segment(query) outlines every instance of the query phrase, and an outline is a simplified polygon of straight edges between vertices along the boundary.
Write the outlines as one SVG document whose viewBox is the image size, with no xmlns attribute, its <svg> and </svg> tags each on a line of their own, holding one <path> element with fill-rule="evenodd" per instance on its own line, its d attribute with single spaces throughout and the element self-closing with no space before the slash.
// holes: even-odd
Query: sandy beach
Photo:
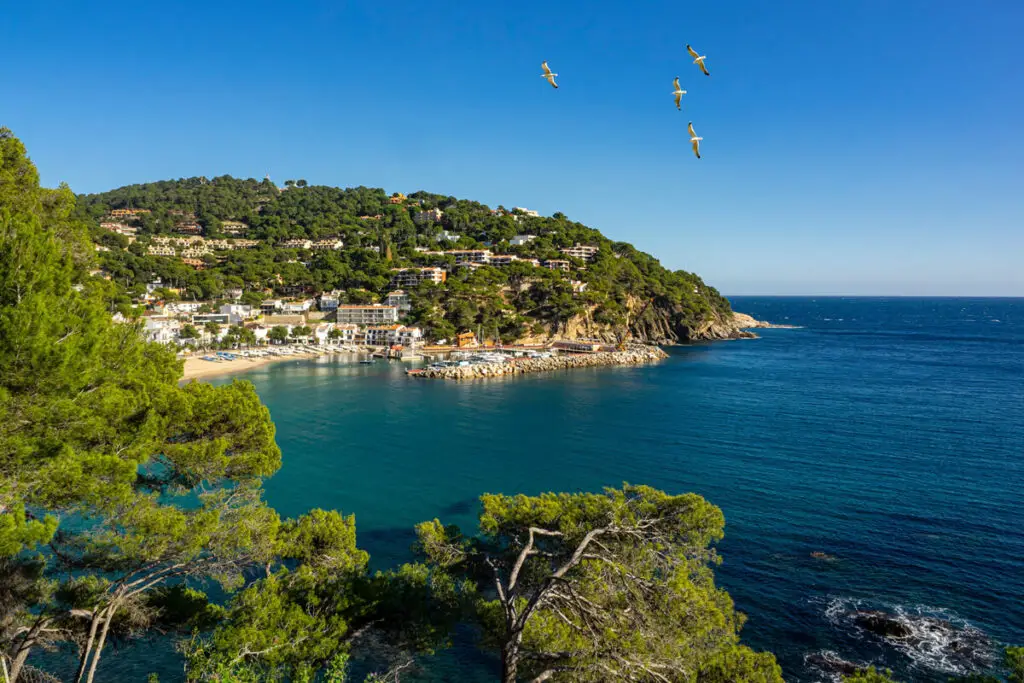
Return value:
<svg viewBox="0 0 1024 683">
<path fill-rule="evenodd" d="M 297 360 L 315 357 L 313 353 L 296 353 L 289 356 L 266 356 L 254 358 L 239 358 L 232 360 L 222 360 L 218 362 L 205 361 L 199 356 L 191 356 L 185 359 L 183 376 L 180 381 L 188 381 L 198 379 L 204 379 L 253 369 L 264 365 L 291 360 Z"/>
</svg>

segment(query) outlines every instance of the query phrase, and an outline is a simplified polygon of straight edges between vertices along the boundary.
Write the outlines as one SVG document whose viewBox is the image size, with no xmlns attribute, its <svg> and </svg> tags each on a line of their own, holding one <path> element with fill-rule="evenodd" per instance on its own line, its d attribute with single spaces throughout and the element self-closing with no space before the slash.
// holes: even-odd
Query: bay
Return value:
<svg viewBox="0 0 1024 683">
<path fill-rule="evenodd" d="M 317 506 L 356 514 L 360 542 L 380 568 L 409 560 L 413 524 L 436 517 L 472 528 L 476 497 L 485 492 L 591 491 L 629 481 L 677 492 L 696 491 L 724 509 L 727 523 L 718 578 L 748 618 L 743 640 L 778 655 L 788 681 L 825 680 L 805 657 L 831 651 L 846 659 L 888 665 L 907 680 L 938 681 L 967 665 L 943 652 L 940 642 L 902 650 L 856 628 L 847 613 L 858 606 L 907 615 L 941 617 L 997 642 L 1024 643 L 1024 299 L 750 298 L 734 297 L 734 309 L 800 329 L 760 329 L 761 339 L 672 348 L 664 363 L 640 367 L 587 369 L 463 383 L 409 380 L 398 362 L 366 366 L 335 358 L 279 363 L 245 373 L 270 408 L 285 459 L 281 471 L 267 483 L 267 500 L 284 515 L 297 515 Z M 421 680 L 490 680 L 493 661 L 458 649 L 418 673 Z"/>
</svg>

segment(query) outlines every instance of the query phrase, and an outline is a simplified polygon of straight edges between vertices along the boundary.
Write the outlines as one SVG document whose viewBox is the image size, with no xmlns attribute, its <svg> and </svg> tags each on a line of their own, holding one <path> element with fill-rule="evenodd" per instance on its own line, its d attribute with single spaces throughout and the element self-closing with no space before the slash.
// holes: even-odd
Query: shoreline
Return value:
<svg viewBox="0 0 1024 683">
<path fill-rule="evenodd" d="M 178 382 L 186 382 L 211 378 L 224 375 L 233 374 L 275 363 L 291 360 L 302 360 L 315 357 L 319 354 L 306 352 L 283 356 L 266 356 L 255 358 L 239 358 L 232 360 L 222 360 L 218 362 L 205 361 L 199 355 L 187 357 L 184 361 L 183 373 Z"/>
</svg>

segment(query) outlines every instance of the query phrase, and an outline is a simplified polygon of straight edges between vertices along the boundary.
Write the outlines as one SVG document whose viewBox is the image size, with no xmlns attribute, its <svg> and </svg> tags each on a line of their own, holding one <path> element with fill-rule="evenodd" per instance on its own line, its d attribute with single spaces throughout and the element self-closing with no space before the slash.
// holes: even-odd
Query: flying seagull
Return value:
<svg viewBox="0 0 1024 683">
<path fill-rule="evenodd" d="M 558 87 L 554 79 L 558 74 L 552 72 L 548 65 L 545 60 L 542 64 L 542 68 L 544 73 L 540 76 L 546 78 L 553 88 L 557 89 Z"/>
<path fill-rule="evenodd" d="M 687 91 L 680 89 L 679 80 L 677 76 L 673 81 L 674 89 L 673 94 L 675 97 L 675 101 L 677 109 L 681 110 L 681 101 L 682 95 L 686 94 Z"/>
<path fill-rule="evenodd" d="M 701 158 L 699 150 L 699 143 L 703 138 L 697 136 L 695 132 L 691 121 L 688 125 L 688 130 L 690 134 L 691 138 L 690 138 L 695 156 L 699 159 Z"/>
<path fill-rule="evenodd" d="M 710 74 L 707 68 L 704 63 L 706 56 L 700 55 L 687 43 L 686 48 L 689 53 L 694 59 L 694 63 L 698 65 L 705 75 L 710 76 Z"/>
</svg>

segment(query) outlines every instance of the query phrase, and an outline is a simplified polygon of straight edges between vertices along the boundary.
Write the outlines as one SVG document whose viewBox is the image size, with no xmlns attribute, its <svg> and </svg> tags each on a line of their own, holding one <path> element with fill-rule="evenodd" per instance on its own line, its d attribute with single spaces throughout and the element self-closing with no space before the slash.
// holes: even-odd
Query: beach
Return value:
<svg viewBox="0 0 1024 683">
<path fill-rule="evenodd" d="M 296 353 L 285 356 L 240 357 L 232 360 L 224 359 L 217 362 L 204 360 L 198 355 L 185 358 L 184 369 L 181 381 L 187 381 L 202 379 L 245 371 L 269 364 L 291 360 L 297 360 L 315 357 L 315 353 Z"/>
</svg>

